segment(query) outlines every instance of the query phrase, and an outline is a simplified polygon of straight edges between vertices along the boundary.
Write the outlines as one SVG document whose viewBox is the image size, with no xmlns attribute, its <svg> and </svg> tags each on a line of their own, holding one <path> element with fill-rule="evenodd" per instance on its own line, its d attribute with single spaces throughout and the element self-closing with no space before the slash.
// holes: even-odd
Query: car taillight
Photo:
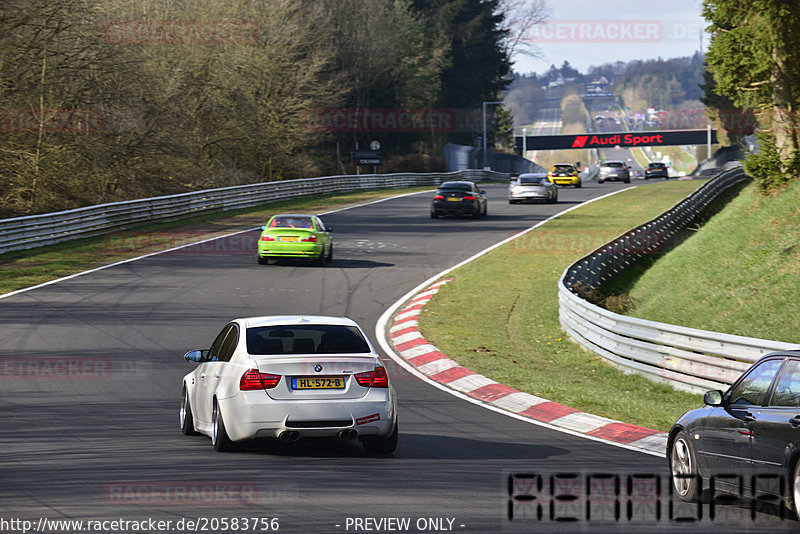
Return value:
<svg viewBox="0 0 800 534">
<path fill-rule="evenodd" d="M 266 235 L 262 235 L 264 236 L 261 236 L 261 240 L 264 241 L 275 241 L 275 239 Z"/>
<path fill-rule="evenodd" d="M 433 200 L 444 200 L 444 196 L 442 195 L 435 195 L 433 198 Z"/>
<path fill-rule="evenodd" d="M 463 200 L 474 200 L 475 198 L 476 197 L 471 195 L 467 195 L 462 197 Z"/>
<path fill-rule="evenodd" d="M 262 373 L 255 369 L 250 369 L 245 372 L 240 379 L 240 391 L 246 391 L 264 389 L 271 389 L 277 386 L 280 380 L 281 376 Z"/>
<path fill-rule="evenodd" d="M 316 236 L 312 235 L 310 236 L 305 238 L 300 241 L 304 242 L 316 242 L 317 240 Z"/>
<path fill-rule="evenodd" d="M 372 371 L 356 374 L 355 378 L 358 384 L 363 387 L 388 388 L 388 376 L 384 367 L 378 366 Z"/>
</svg>

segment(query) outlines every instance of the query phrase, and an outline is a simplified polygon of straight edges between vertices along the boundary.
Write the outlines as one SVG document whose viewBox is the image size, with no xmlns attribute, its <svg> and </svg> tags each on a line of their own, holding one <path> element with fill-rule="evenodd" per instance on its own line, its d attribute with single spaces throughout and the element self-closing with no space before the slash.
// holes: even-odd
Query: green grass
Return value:
<svg viewBox="0 0 800 534">
<path fill-rule="evenodd" d="M 317 213 L 404 193 L 429 190 L 430 186 L 399 190 L 393 189 L 327 195 L 295 200 L 268 203 L 257 207 L 211 214 L 167 222 L 143 225 L 129 230 L 113 232 L 100 237 L 86 238 L 44 247 L 7 253 L 0 255 L 0 294 L 35 285 L 101 266 L 180 245 L 255 227 L 266 222 L 270 215 L 283 211 L 297 211 Z"/>
<path fill-rule="evenodd" d="M 725 207 L 686 240 L 642 271 L 625 287 L 616 286 L 616 292 L 627 292 L 632 302 L 627 313 L 641 318 L 746 336 L 796 343 L 800 342 L 800 315 L 797 308 L 800 297 L 800 183 L 794 183 L 780 195 L 766 198 L 759 196 L 753 184 L 749 185 Z"/>
<path fill-rule="evenodd" d="M 702 405 L 701 396 L 678 391 L 640 376 L 623 374 L 600 357 L 582 349 L 565 336 L 558 321 L 557 281 L 565 268 L 580 257 L 624 232 L 664 212 L 701 185 L 700 181 L 673 181 L 641 186 L 578 208 L 454 271 L 449 276 L 453 278 L 424 309 L 419 323 L 423 335 L 447 355 L 470 369 L 511 387 L 591 413 L 664 431 L 686 410 Z"/>
</svg>

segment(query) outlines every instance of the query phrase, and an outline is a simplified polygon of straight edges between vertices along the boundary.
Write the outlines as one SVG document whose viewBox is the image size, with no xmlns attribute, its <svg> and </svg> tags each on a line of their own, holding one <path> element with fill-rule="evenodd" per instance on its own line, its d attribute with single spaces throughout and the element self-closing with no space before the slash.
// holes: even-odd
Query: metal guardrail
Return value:
<svg viewBox="0 0 800 534">
<path fill-rule="evenodd" d="M 490 180 L 509 180 L 509 174 L 475 169 L 449 173 L 405 173 L 381 175 L 350 175 L 290 180 L 229 187 L 122 202 L 110 203 L 65 211 L 0 220 L 0 254 L 98 235 L 147 223 L 174 219 L 201 214 L 251 207 L 273 201 L 340 192 L 376 189 L 436 185 L 449 180 L 485 181 Z"/>
<path fill-rule="evenodd" d="M 579 260 L 565 270 L 559 283 L 559 312 L 562 328 L 579 344 L 603 357 L 623 371 L 639 373 L 657 381 L 667 382 L 677 388 L 700 393 L 710 389 L 725 389 L 756 359 L 771 351 L 800 349 L 800 345 L 719 333 L 655 322 L 617 314 L 589 302 L 581 296 L 605 283 L 647 255 L 657 253 L 681 230 L 689 224 L 722 192 L 748 178 L 738 162 L 726 166 L 711 180 L 664 214 L 622 235 Z"/>
</svg>

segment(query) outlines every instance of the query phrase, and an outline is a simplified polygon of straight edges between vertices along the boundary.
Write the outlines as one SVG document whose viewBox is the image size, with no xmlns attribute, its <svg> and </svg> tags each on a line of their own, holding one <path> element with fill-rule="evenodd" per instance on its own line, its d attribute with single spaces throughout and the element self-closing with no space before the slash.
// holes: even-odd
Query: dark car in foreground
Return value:
<svg viewBox="0 0 800 534">
<path fill-rule="evenodd" d="M 782 501 L 800 517 L 800 351 L 787 351 L 767 354 L 755 363 L 724 393 L 718 390 L 707 392 L 704 397 L 705 406 L 685 413 L 671 428 L 667 445 L 667 456 L 673 487 L 680 499 L 689 502 L 697 501 L 706 487 L 737 494 L 770 496 Z"/>
<path fill-rule="evenodd" d="M 630 169 L 623 161 L 606 161 L 600 168 L 598 178 L 598 182 L 601 183 L 612 180 L 617 181 L 621 181 L 625 183 L 630 183 Z"/>
<path fill-rule="evenodd" d="M 486 192 L 479 189 L 475 183 L 470 181 L 451 181 L 442 183 L 438 188 L 432 200 L 430 211 L 431 218 L 449 215 L 458 216 L 470 216 L 477 218 L 487 215 L 487 205 Z"/>
<path fill-rule="evenodd" d="M 644 177 L 645 179 L 654 178 L 669 178 L 668 166 L 664 163 L 658 162 L 650 162 L 645 170 Z"/>
</svg>

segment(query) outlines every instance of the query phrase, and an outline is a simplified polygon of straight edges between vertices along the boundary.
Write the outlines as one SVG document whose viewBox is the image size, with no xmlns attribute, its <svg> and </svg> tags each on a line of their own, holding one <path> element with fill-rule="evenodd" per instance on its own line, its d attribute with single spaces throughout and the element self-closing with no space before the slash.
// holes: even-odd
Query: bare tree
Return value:
<svg viewBox="0 0 800 534">
<path fill-rule="evenodd" d="M 531 39 L 528 34 L 535 25 L 546 22 L 552 14 L 546 0 L 500 0 L 499 8 L 504 16 L 504 27 L 507 31 L 507 39 L 505 44 L 508 56 L 512 58 L 518 54 L 526 55 L 534 57 L 541 57 L 541 51 Z"/>
</svg>

